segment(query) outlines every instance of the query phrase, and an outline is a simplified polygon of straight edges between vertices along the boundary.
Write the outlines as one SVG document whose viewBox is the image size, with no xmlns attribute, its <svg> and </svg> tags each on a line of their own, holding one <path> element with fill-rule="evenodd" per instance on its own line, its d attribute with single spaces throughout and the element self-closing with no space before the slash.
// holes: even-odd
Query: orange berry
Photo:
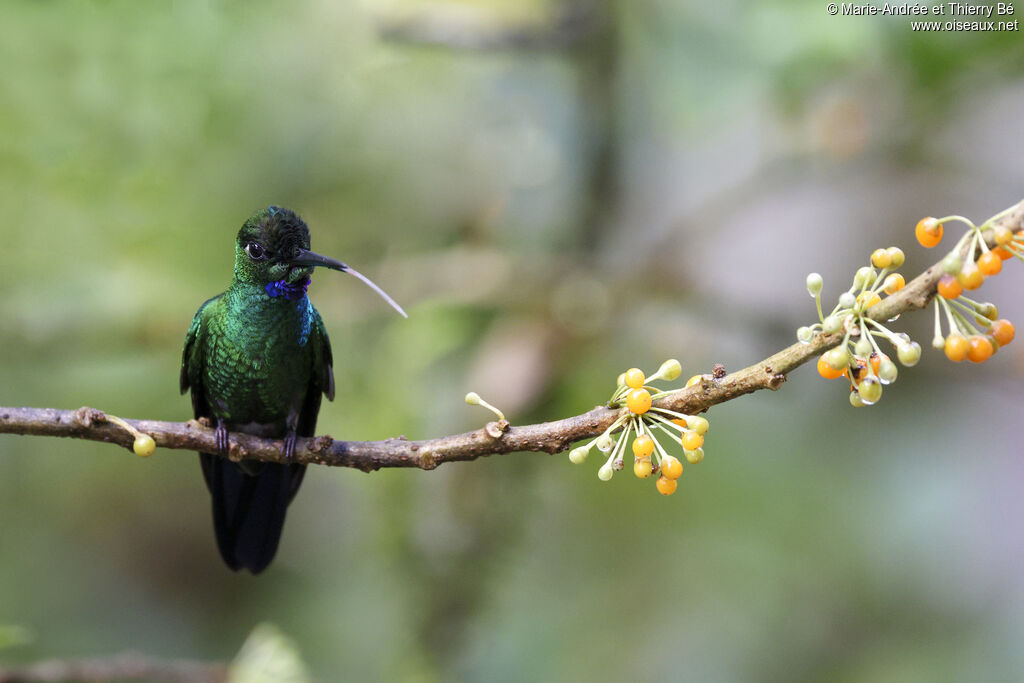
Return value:
<svg viewBox="0 0 1024 683">
<path fill-rule="evenodd" d="M 636 458 L 643 458 L 648 457 L 654 452 L 654 442 L 652 437 L 646 434 L 643 434 L 636 437 L 632 445 L 632 449 L 633 453 Z"/>
<path fill-rule="evenodd" d="M 1002 268 L 1002 259 L 992 251 L 990 251 L 983 254 L 978 258 L 977 263 L 978 269 L 985 275 L 991 276 L 998 274 Z"/>
<path fill-rule="evenodd" d="M 688 426 L 687 420 L 680 418 L 675 418 L 671 420 L 671 422 L 679 426 L 684 428 Z"/>
<path fill-rule="evenodd" d="M 994 241 L 999 245 L 1007 245 L 1013 238 L 1013 234 L 1011 230 L 1004 226 L 996 226 L 993 230 Z"/>
<path fill-rule="evenodd" d="M 634 474 L 639 478 L 644 479 L 649 477 L 653 471 L 653 464 L 649 458 L 645 458 L 641 459 L 637 459 L 634 463 Z"/>
<path fill-rule="evenodd" d="M 872 353 L 869 359 L 870 364 L 875 375 L 878 376 L 880 367 L 883 360 L 889 360 L 889 357 L 884 354 Z"/>
<path fill-rule="evenodd" d="M 847 371 L 845 369 L 835 370 L 827 363 L 823 355 L 818 358 L 817 367 L 818 371 L 821 376 L 827 379 L 832 379 L 840 377 Z"/>
<path fill-rule="evenodd" d="M 928 217 L 920 220 L 917 224 L 915 230 L 915 234 L 917 239 L 922 246 L 929 248 L 936 246 L 942 240 L 944 227 L 934 217 Z"/>
<path fill-rule="evenodd" d="M 643 372 L 637 368 L 630 368 L 624 375 L 625 384 L 632 389 L 641 389 L 644 385 L 646 378 Z"/>
<path fill-rule="evenodd" d="M 1010 343 L 1015 338 L 1015 327 L 1008 319 L 1000 319 L 995 321 L 989 329 L 989 332 L 1000 346 L 1004 346 Z"/>
<path fill-rule="evenodd" d="M 984 280 L 984 275 L 977 265 L 971 263 L 967 263 L 957 276 L 958 282 L 962 285 L 964 289 L 973 290 L 980 287 Z"/>
<path fill-rule="evenodd" d="M 993 355 L 995 349 L 992 343 L 987 337 L 977 335 L 973 335 L 968 339 L 969 348 L 967 356 L 970 361 L 977 363 L 983 362 Z"/>
<path fill-rule="evenodd" d="M 963 291 L 963 287 L 955 276 L 946 274 L 939 279 L 937 287 L 938 293 L 946 299 L 956 299 Z"/>
<path fill-rule="evenodd" d="M 870 291 L 866 291 L 857 296 L 857 303 L 863 304 L 865 309 L 869 308 L 874 305 L 880 302 L 881 300 L 880 296 L 875 292 Z"/>
<path fill-rule="evenodd" d="M 673 456 L 668 456 L 662 460 L 661 467 L 662 476 L 668 479 L 674 480 L 679 478 L 684 470 L 681 462 Z"/>
<path fill-rule="evenodd" d="M 687 450 L 695 450 L 703 445 L 704 437 L 695 431 L 688 431 L 683 435 L 681 440 L 683 448 Z"/>
<path fill-rule="evenodd" d="M 1004 261 L 1013 258 L 1013 253 L 1004 246 L 999 246 L 991 250 L 993 254 L 994 252 L 999 258 L 999 259 Z"/>
<path fill-rule="evenodd" d="M 676 491 L 678 485 L 676 480 L 667 478 L 664 476 L 660 476 L 656 482 L 656 486 L 659 493 L 666 496 L 671 495 Z"/>
<path fill-rule="evenodd" d="M 900 290 L 905 286 L 905 279 L 900 273 L 892 273 L 884 280 L 884 290 L 887 294 L 891 295 Z"/>
<path fill-rule="evenodd" d="M 955 362 L 960 362 L 967 357 L 969 350 L 969 343 L 964 337 L 958 334 L 950 334 L 946 339 L 944 349 L 945 353 L 949 359 Z"/>
<path fill-rule="evenodd" d="M 888 251 L 880 248 L 875 250 L 871 255 L 870 260 L 873 266 L 880 269 L 888 268 L 891 263 L 891 257 Z"/>
<path fill-rule="evenodd" d="M 644 389 L 633 389 L 628 394 L 626 403 L 629 410 L 635 414 L 644 414 L 651 408 L 652 400 L 650 393 Z"/>
</svg>

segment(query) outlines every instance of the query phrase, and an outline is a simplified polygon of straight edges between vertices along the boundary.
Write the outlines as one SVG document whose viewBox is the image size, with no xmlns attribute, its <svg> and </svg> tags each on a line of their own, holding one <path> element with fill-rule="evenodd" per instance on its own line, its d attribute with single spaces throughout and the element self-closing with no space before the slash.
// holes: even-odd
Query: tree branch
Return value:
<svg viewBox="0 0 1024 683">
<path fill-rule="evenodd" d="M 227 680 L 228 667 L 222 664 L 196 662 L 181 660 L 156 660 L 137 653 L 129 652 L 106 659 L 49 660 L 21 667 L 7 668 L 0 666 L 0 683 L 57 683 L 123 681 L 133 680 L 166 683 L 217 683 Z"/>
<path fill-rule="evenodd" d="M 583 414 L 556 421 L 522 426 L 511 426 L 507 421 L 493 422 L 476 431 L 426 440 L 410 441 L 403 436 L 380 441 L 338 441 L 329 436 L 297 439 L 293 462 L 357 468 L 367 472 L 386 467 L 416 467 L 428 470 L 446 462 L 473 460 L 493 454 L 529 451 L 559 453 L 576 441 L 600 435 L 623 410 L 599 406 Z M 716 405 L 762 389 L 778 390 L 791 371 L 842 341 L 843 334 L 826 335 L 818 332 L 808 344 L 798 342 L 753 365 L 728 375 L 719 365 L 713 374 L 704 374 L 699 384 L 664 395 L 655 405 L 688 414 L 698 414 Z M 102 411 L 84 407 L 74 411 L 50 409 L 0 407 L 0 433 L 67 437 L 115 443 L 131 449 L 135 436 L 109 421 Z M 204 421 L 180 422 L 125 420 L 136 429 L 151 436 L 159 447 L 216 453 L 214 430 Z M 909 310 L 922 309 L 931 301 L 942 272 L 940 261 L 870 309 L 869 317 L 883 322 Z M 251 459 L 285 463 L 281 441 L 231 433 L 229 457 L 234 460 Z M 1024 227 L 1024 200 L 1012 208 L 997 223 L 1016 231 Z"/>
</svg>

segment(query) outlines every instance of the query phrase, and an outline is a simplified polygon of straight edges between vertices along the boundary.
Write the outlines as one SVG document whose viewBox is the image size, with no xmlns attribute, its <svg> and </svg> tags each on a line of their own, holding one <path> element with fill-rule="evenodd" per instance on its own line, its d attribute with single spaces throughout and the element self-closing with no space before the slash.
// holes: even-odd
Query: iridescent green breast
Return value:
<svg viewBox="0 0 1024 683">
<path fill-rule="evenodd" d="M 202 312 L 206 328 L 201 340 L 204 359 L 203 383 L 212 416 L 237 424 L 253 422 L 264 423 L 283 421 L 291 412 L 299 409 L 309 386 L 313 357 L 309 342 L 310 328 L 315 314 L 307 297 L 292 301 L 284 297 L 269 297 L 261 286 L 236 283 Z"/>
</svg>

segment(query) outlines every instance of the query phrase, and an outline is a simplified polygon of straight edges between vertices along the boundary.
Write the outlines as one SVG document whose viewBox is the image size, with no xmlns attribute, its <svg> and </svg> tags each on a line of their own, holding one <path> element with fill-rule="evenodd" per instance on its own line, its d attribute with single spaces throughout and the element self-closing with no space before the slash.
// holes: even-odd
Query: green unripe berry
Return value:
<svg viewBox="0 0 1024 683">
<path fill-rule="evenodd" d="M 838 347 L 829 350 L 825 354 L 825 362 L 834 370 L 841 370 L 849 366 L 850 358 L 848 351 L 844 348 Z"/>
<path fill-rule="evenodd" d="M 815 272 L 809 274 L 806 279 L 806 287 L 811 296 L 815 298 L 821 293 L 823 286 L 823 279 L 821 275 Z"/>
<path fill-rule="evenodd" d="M 602 434 L 595 442 L 595 444 L 599 450 L 603 452 L 607 452 L 611 451 L 613 444 L 613 440 L 610 434 Z"/>
<path fill-rule="evenodd" d="M 583 464 L 588 457 L 590 448 L 587 446 L 579 446 L 571 450 L 568 457 L 573 464 Z"/>
<path fill-rule="evenodd" d="M 867 334 L 863 333 L 855 345 L 854 351 L 856 355 L 863 358 L 867 358 L 872 353 L 873 349 L 871 343 L 867 337 Z"/>
<path fill-rule="evenodd" d="M 871 405 L 877 402 L 881 397 L 883 389 L 881 382 L 877 378 L 872 375 L 868 375 L 860 383 L 858 387 L 858 392 L 862 403 L 866 405 Z"/>
<path fill-rule="evenodd" d="M 883 384 L 889 384 L 895 381 L 898 375 L 898 369 L 895 363 L 888 359 L 884 359 L 879 363 L 878 377 Z"/>
<path fill-rule="evenodd" d="M 150 436 L 146 434 L 141 434 L 134 440 L 133 449 L 136 454 L 141 457 L 148 457 L 155 451 L 156 445 L 154 439 Z"/>
<path fill-rule="evenodd" d="M 684 455 L 687 461 L 691 464 L 699 464 L 704 458 L 704 452 L 703 448 L 698 448 L 694 450 L 684 450 Z"/>
<path fill-rule="evenodd" d="M 921 346 L 916 342 L 905 342 L 898 345 L 897 352 L 899 360 L 904 366 L 911 367 L 915 365 L 919 362 L 921 355 Z"/>
<path fill-rule="evenodd" d="M 980 305 L 977 310 L 980 315 L 990 320 L 994 320 L 998 319 L 999 315 L 998 309 L 996 305 L 989 302 L 987 302 Z"/>
<path fill-rule="evenodd" d="M 876 276 L 876 271 L 869 266 L 862 266 L 856 273 L 854 281 L 855 285 L 859 287 L 862 286 L 870 285 Z"/>
<path fill-rule="evenodd" d="M 828 316 L 823 323 L 823 331 L 827 334 L 833 334 L 838 332 L 842 326 L 842 319 L 838 316 Z"/>
<path fill-rule="evenodd" d="M 962 261 L 959 255 L 954 253 L 951 253 L 944 257 L 941 263 L 943 272 L 950 275 L 957 275 L 960 271 L 962 267 Z"/>
<path fill-rule="evenodd" d="M 894 269 L 899 268 L 905 263 L 905 254 L 899 247 L 891 247 L 887 249 L 890 260 L 890 267 Z"/>
<path fill-rule="evenodd" d="M 663 363 L 655 375 L 669 381 L 673 381 L 681 375 L 682 370 L 680 362 L 675 359 L 669 359 Z"/>
<path fill-rule="evenodd" d="M 608 481 L 612 478 L 613 474 L 613 470 L 610 464 L 606 463 L 600 468 L 598 472 L 598 476 L 601 481 Z"/>
<path fill-rule="evenodd" d="M 694 416 L 687 419 L 687 426 L 698 434 L 703 435 L 709 430 L 709 423 L 706 418 L 699 416 Z"/>
<path fill-rule="evenodd" d="M 838 302 L 841 309 L 847 309 L 852 308 L 856 303 L 856 299 L 855 295 L 850 292 L 845 292 L 840 295 Z"/>
<path fill-rule="evenodd" d="M 851 391 L 849 397 L 850 405 L 856 408 L 864 407 L 865 405 L 861 399 L 859 393 L 856 391 Z"/>
<path fill-rule="evenodd" d="M 803 326 L 797 329 L 797 338 L 799 342 L 805 343 L 809 343 L 813 338 L 813 330 L 809 327 Z"/>
<path fill-rule="evenodd" d="M 945 346 L 945 338 L 941 334 L 937 334 L 937 335 L 933 337 L 932 344 L 933 348 L 937 350 L 943 350 Z"/>
</svg>

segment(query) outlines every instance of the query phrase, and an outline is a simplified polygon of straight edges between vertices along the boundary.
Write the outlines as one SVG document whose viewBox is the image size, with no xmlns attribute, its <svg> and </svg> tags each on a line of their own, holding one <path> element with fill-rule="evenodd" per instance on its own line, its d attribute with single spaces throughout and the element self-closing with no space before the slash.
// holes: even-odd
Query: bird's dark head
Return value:
<svg viewBox="0 0 1024 683">
<path fill-rule="evenodd" d="M 239 281 L 263 285 L 279 281 L 294 283 L 308 279 L 313 269 L 312 265 L 302 265 L 293 263 L 303 251 L 308 252 L 310 245 L 309 229 L 305 222 L 291 210 L 271 206 L 257 212 L 247 220 L 239 231 L 236 242 L 235 276 Z"/>
<path fill-rule="evenodd" d="M 289 299 L 302 298 L 314 267 L 319 266 L 352 274 L 372 288 L 406 318 L 405 312 L 382 290 L 370 280 L 342 262 L 310 251 L 310 236 L 308 226 L 296 213 L 284 208 L 272 206 L 257 212 L 247 220 L 240 230 L 236 240 L 235 277 L 237 281 L 263 286 L 271 297 L 284 296 Z"/>
</svg>

